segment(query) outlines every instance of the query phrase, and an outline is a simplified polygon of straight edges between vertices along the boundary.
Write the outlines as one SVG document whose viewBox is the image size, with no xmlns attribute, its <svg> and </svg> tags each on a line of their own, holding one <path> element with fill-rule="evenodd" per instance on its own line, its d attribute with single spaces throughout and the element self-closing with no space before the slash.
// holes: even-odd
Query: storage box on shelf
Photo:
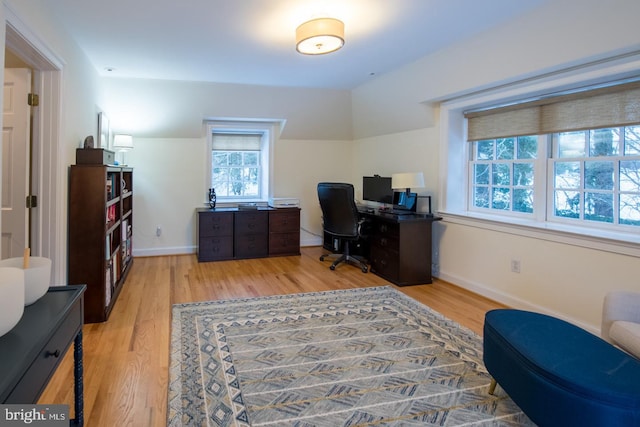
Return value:
<svg viewBox="0 0 640 427">
<path fill-rule="evenodd" d="M 69 206 L 69 267 L 68 278 L 70 284 L 86 284 L 84 320 L 87 324 L 107 320 L 132 264 L 133 197 L 133 172 L 131 168 L 127 168 L 99 165 L 74 165 L 70 167 Z"/>
</svg>

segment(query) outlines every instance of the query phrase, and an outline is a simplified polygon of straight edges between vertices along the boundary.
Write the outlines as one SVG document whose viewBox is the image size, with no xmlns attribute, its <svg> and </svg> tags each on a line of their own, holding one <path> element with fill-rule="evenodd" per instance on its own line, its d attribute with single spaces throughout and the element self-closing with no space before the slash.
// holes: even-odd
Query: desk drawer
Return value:
<svg viewBox="0 0 640 427">
<path fill-rule="evenodd" d="M 269 231 L 277 233 L 288 232 L 299 232 L 300 226 L 300 211 L 297 209 L 280 209 L 278 210 L 269 212 Z"/>
<path fill-rule="evenodd" d="M 254 212 L 236 212 L 235 216 L 235 234 L 238 235 L 251 234 L 264 233 L 264 234 L 268 233 L 268 211 L 256 211 Z"/>
<path fill-rule="evenodd" d="M 389 222 L 385 221 L 380 221 L 375 224 L 375 229 L 374 234 L 381 237 L 398 239 L 400 235 L 400 228 L 398 223 Z"/>
<path fill-rule="evenodd" d="M 216 213 L 209 212 L 205 213 L 200 213 L 199 216 L 198 233 L 200 237 L 205 236 L 228 236 L 233 235 L 233 212 Z"/>
<path fill-rule="evenodd" d="M 399 277 L 399 259 L 398 252 L 385 250 L 377 246 L 371 246 L 370 258 L 371 270 L 377 274 L 393 282 L 398 281 Z"/>
<path fill-rule="evenodd" d="M 31 365 L 12 392 L 9 395 L 4 403 L 36 403 L 58 365 L 62 360 L 64 355 L 76 336 L 83 324 L 83 316 L 81 308 L 81 300 L 78 300 L 70 310 L 55 333 L 39 353 Z"/>
<path fill-rule="evenodd" d="M 215 236 L 213 237 L 200 237 L 198 251 L 198 261 L 207 261 L 229 259 L 233 258 L 233 236 Z"/>
<path fill-rule="evenodd" d="M 294 232 L 286 233 L 270 233 L 269 238 L 269 255 L 300 255 L 300 235 L 298 231 Z"/>
<path fill-rule="evenodd" d="M 376 246 L 385 251 L 396 251 L 396 257 L 400 247 L 400 241 L 397 237 L 392 234 L 378 234 L 371 237 L 371 245 L 372 247 Z"/>
<path fill-rule="evenodd" d="M 237 235 L 235 239 L 235 258 L 247 258 L 268 257 L 268 234 L 249 234 L 247 235 Z"/>
</svg>

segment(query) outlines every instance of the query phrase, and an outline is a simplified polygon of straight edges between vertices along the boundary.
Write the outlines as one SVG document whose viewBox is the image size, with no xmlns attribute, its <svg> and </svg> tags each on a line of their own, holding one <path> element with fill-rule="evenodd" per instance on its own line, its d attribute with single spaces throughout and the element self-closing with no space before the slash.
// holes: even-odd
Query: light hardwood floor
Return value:
<svg viewBox="0 0 640 427">
<path fill-rule="evenodd" d="M 389 285 L 387 281 L 371 273 L 364 274 L 356 267 L 341 265 L 334 271 L 329 270 L 330 261 L 320 262 L 319 257 L 323 252 L 321 247 L 302 248 L 301 256 L 218 262 L 198 263 L 194 255 L 135 258 L 134 264 L 109 320 L 103 323 L 85 325 L 83 329 L 84 365 L 84 393 L 85 425 L 90 427 L 135 426 L 166 426 L 166 418 L 171 304 L 188 302 Z M 481 335 L 485 312 L 502 305 L 437 279 L 433 284 L 396 288 Z M 45 404 L 69 404 L 73 413 L 73 391 L 72 352 L 68 352 L 39 402 Z"/>
</svg>

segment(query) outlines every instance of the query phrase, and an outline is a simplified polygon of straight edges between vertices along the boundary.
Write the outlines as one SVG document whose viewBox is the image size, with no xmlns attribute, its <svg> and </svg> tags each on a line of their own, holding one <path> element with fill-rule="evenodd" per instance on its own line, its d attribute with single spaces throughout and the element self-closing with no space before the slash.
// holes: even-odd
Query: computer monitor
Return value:
<svg viewBox="0 0 640 427">
<path fill-rule="evenodd" d="M 401 211 L 416 212 L 417 206 L 417 193 L 409 193 L 402 191 L 404 192 L 394 192 L 393 197 L 393 207 L 394 211 L 396 210 Z"/>
<path fill-rule="evenodd" d="M 363 176 L 363 200 L 387 204 L 391 204 L 393 201 L 394 193 L 391 184 L 391 177 L 383 177 L 375 175 L 377 176 Z"/>
</svg>

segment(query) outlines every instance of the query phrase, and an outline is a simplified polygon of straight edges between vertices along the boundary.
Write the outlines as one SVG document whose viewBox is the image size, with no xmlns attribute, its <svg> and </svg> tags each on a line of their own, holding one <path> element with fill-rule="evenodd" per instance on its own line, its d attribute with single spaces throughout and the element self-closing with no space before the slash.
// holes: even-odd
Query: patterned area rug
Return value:
<svg viewBox="0 0 640 427">
<path fill-rule="evenodd" d="M 409 426 L 490 426 L 533 425 L 499 387 L 494 396 L 487 394 L 490 379 L 482 362 L 482 340 L 477 335 L 389 286 L 380 287 L 173 305 L 168 409 L 168 425 L 173 426 Z"/>
</svg>

